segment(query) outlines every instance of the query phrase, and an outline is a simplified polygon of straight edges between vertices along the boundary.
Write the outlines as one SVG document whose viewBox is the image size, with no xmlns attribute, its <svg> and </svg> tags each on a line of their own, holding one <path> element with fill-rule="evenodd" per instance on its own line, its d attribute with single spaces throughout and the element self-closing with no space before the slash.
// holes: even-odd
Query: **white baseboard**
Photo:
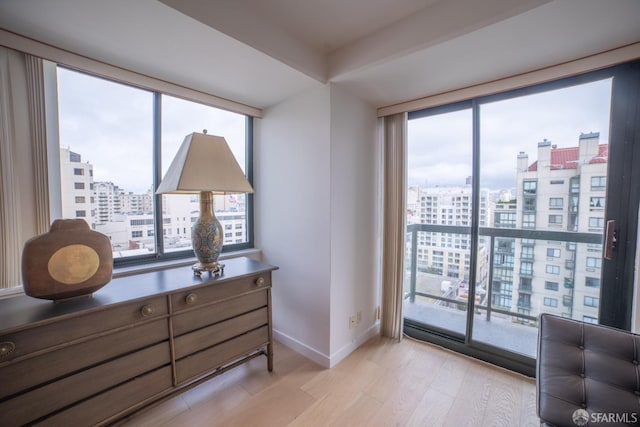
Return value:
<svg viewBox="0 0 640 427">
<path fill-rule="evenodd" d="M 330 358 L 330 367 L 336 366 L 340 362 L 359 347 L 366 342 L 375 335 L 379 334 L 380 328 L 380 323 L 376 322 L 359 336 L 355 338 L 352 342 L 344 346 L 339 350 L 333 353 Z"/>
<path fill-rule="evenodd" d="M 273 334 L 275 339 L 286 346 L 308 358 L 309 359 L 326 368 L 330 367 L 330 357 L 318 351 L 295 339 L 273 328 Z"/>
<path fill-rule="evenodd" d="M 363 333 L 352 341 L 330 356 L 318 351 L 299 341 L 275 329 L 273 331 L 274 338 L 281 343 L 325 368 L 330 368 L 336 365 L 364 343 L 374 336 L 379 333 L 381 323 L 377 322 L 369 328 Z"/>
</svg>

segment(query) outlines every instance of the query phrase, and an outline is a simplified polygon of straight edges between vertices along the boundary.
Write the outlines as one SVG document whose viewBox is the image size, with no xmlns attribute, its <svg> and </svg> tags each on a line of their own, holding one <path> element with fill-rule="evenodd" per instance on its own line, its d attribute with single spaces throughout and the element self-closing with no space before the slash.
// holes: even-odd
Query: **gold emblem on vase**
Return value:
<svg viewBox="0 0 640 427">
<path fill-rule="evenodd" d="M 51 257 L 48 262 L 48 271 L 52 278 L 57 281 L 69 285 L 74 285 L 85 281 L 93 277 L 99 267 L 100 261 L 99 256 L 95 250 L 88 246 L 79 244 L 74 244 L 58 249 Z"/>
</svg>

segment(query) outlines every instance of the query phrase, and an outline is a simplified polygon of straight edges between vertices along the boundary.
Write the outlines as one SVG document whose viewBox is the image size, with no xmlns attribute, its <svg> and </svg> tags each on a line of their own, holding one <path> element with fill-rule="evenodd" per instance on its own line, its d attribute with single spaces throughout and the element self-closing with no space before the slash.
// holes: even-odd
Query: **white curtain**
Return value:
<svg viewBox="0 0 640 427">
<path fill-rule="evenodd" d="M 47 150 L 44 105 L 44 87 L 42 71 L 42 60 L 20 52 L 0 47 L 0 288 L 8 288 L 21 285 L 21 254 L 22 248 L 27 239 L 49 229 Z"/>
<path fill-rule="evenodd" d="M 406 156 L 406 127 L 407 119 L 406 112 L 384 117 L 384 195 L 383 218 L 382 297 L 381 334 L 398 340 L 402 338 L 403 321 L 402 308 L 403 299 L 404 243 L 405 230 Z"/>
</svg>

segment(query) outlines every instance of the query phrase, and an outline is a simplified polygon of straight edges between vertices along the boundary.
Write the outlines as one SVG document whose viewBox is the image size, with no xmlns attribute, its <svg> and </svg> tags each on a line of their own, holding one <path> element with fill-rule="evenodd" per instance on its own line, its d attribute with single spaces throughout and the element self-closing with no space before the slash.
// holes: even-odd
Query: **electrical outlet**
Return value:
<svg viewBox="0 0 640 427">
<path fill-rule="evenodd" d="M 349 327 L 350 329 L 354 327 L 356 323 L 356 319 L 357 320 L 355 315 L 353 315 L 349 317 Z"/>
<path fill-rule="evenodd" d="M 361 323 L 362 319 L 362 312 L 360 311 L 358 311 L 356 315 L 356 322 L 357 324 Z"/>
</svg>

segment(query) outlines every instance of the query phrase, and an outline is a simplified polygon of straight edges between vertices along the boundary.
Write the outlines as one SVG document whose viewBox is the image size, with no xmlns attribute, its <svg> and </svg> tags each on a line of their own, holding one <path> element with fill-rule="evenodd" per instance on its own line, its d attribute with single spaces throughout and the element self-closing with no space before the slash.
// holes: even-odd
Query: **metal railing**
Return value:
<svg viewBox="0 0 640 427">
<path fill-rule="evenodd" d="M 494 262 L 495 238 L 527 239 L 536 240 L 594 244 L 603 244 L 603 234 L 524 229 L 508 228 L 497 228 L 479 227 L 479 237 L 485 237 L 489 239 L 488 256 L 489 264 L 486 297 L 486 306 L 475 304 L 474 310 L 485 311 L 486 319 L 490 320 L 492 312 L 536 322 L 537 317 L 498 308 L 492 306 L 492 293 Z M 454 299 L 451 292 L 440 295 L 416 291 L 416 283 L 418 268 L 417 250 L 418 244 L 418 233 L 423 232 L 466 235 L 470 236 L 471 227 L 425 224 L 409 224 L 406 231 L 410 236 L 411 251 L 409 259 L 410 281 L 410 292 L 404 297 L 414 303 L 416 296 L 424 297 L 436 300 L 440 303 L 454 304 L 458 306 L 466 304 L 464 300 Z M 470 287 L 476 285 L 469 282 Z M 443 276 L 444 280 L 451 279 Z"/>
</svg>

